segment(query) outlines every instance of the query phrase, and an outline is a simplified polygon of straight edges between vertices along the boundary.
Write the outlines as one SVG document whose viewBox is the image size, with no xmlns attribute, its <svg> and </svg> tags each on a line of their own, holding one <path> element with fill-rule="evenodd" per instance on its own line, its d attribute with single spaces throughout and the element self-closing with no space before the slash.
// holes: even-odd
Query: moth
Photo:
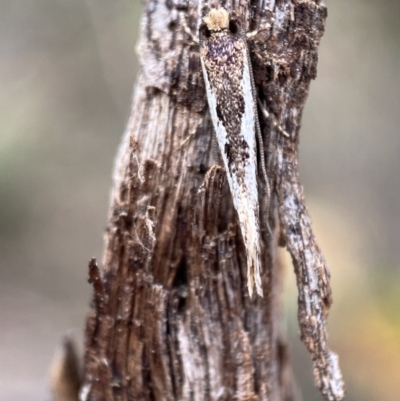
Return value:
<svg viewBox="0 0 400 401">
<path fill-rule="evenodd" d="M 250 297 L 252 297 L 255 288 L 258 295 L 263 296 L 261 274 L 260 225 L 257 174 L 258 170 L 257 159 L 257 141 L 260 148 L 260 159 L 261 169 L 266 184 L 268 200 L 270 196 L 270 190 L 265 168 L 264 154 L 262 140 L 258 118 L 255 89 L 246 36 L 239 24 L 224 8 L 211 8 L 205 16 L 199 30 L 200 57 L 209 108 L 218 144 L 225 168 L 234 206 L 237 212 L 240 228 L 247 254 L 247 284 Z"/>
</svg>

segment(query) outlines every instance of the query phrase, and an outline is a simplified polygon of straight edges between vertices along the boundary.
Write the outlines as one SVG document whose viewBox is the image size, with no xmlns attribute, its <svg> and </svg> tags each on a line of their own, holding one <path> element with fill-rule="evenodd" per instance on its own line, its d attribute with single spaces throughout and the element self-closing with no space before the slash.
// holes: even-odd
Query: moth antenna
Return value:
<svg viewBox="0 0 400 401">
<path fill-rule="evenodd" d="M 271 188 L 267 173 L 263 140 L 259 120 L 258 115 L 257 102 L 259 99 L 257 95 L 256 90 L 252 68 L 250 61 L 250 55 L 247 47 L 247 57 L 249 61 L 249 66 L 251 79 L 251 83 L 254 101 L 255 115 L 255 128 L 257 136 L 257 141 L 259 150 L 260 158 L 261 170 L 265 184 L 266 188 L 266 193 L 267 197 L 266 204 L 266 209 L 267 213 L 266 220 L 266 227 L 270 236 L 272 236 L 272 232 L 269 225 L 269 218 L 271 194 Z"/>
<path fill-rule="evenodd" d="M 260 158 L 261 169 L 266 188 L 267 197 L 266 206 L 267 213 L 266 220 L 267 229 L 270 236 L 272 236 L 272 232 L 269 225 L 269 216 L 271 200 L 271 188 L 266 169 L 265 156 L 263 141 L 259 121 L 257 116 L 256 118 L 256 124 L 257 140 L 259 148 Z"/>
</svg>

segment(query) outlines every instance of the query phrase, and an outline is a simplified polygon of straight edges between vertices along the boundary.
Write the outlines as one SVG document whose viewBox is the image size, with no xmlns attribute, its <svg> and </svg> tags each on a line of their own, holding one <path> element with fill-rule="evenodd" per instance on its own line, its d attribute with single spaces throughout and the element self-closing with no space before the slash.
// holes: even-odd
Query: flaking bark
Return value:
<svg viewBox="0 0 400 401">
<path fill-rule="evenodd" d="M 142 69 L 135 87 L 131 116 L 116 162 L 102 269 L 92 260 L 90 264 L 90 280 L 93 284 L 94 296 L 92 310 L 87 320 L 85 337 L 84 384 L 80 392 L 83 400 L 243 400 L 296 401 L 296 397 L 285 343 L 281 329 L 281 268 L 276 257 L 279 236 L 292 255 L 299 289 L 299 316 L 302 338 L 313 358 L 316 382 L 328 401 L 339 401 L 343 395 L 343 385 L 335 355 L 327 349 L 325 320 L 331 301 L 328 269 L 313 236 L 297 171 L 299 126 L 310 82 L 316 76 L 317 50 L 324 28 L 326 9 L 324 1 L 251 1 L 225 1 L 222 5 L 236 14 L 248 31 L 270 23 L 272 28 L 261 31 L 249 44 L 255 81 L 261 100 L 273 118 L 261 121 L 272 192 L 270 227 L 282 233 L 272 237 L 263 232 L 262 250 L 264 298 L 249 299 L 247 292 L 246 255 L 224 172 L 213 157 L 212 144 L 213 130 L 207 108 L 197 46 L 192 44 L 181 23 L 180 13 L 184 13 L 189 26 L 195 35 L 201 18 L 198 1 L 148 0 L 145 5 L 138 48 Z M 267 227 L 265 203 L 261 195 L 261 223 Z M 273 123 L 275 118 L 291 138 L 280 135 Z"/>
</svg>

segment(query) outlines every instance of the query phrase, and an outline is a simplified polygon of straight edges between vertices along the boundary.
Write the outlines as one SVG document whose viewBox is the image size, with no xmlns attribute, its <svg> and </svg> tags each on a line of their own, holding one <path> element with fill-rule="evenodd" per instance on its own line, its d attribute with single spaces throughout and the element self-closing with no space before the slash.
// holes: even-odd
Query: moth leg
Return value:
<svg viewBox="0 0 400 401">
<path fill-rule="evenodd" d="M 262 31 L 269 30 L 271 27 L 273 22 L 273 18 L 271 22 L 270 20 L 267 24 L 266 22 L 262 24 L 261 25 L 258 29 L 253 30 L 246 33 L 246 36 L 247 40 L 251 40 L 256 36 Z"/>
<path fill-rule="evenodd" d="M 259 98 L 257 96 L 257 101 L 263 115 L 265 119 L 271 121 L 274 127 L 283 135 L 288 138 L 290 138 L 290 136 L 282 127 L 277 120 L 274 115 L 269 113 L 264 106 Z"/>
<path fill-rule="evenodd" d="M 198 44 L 199 44 L 199 37 L 193 34 L 189 26 L 188 26 L 186 17 L 183 12 L 180 12 L 179 15 L 182 26 L 185 32 L 185 33 L 189 35 L 193 43 Z"/>
<path fill-rule="evenodd" d="M 194 136 L 194 133 L 190 133 L 190 134 L 186 136 L 186 138 L 182 141 L 178 147 L 179 151 L 181 149 L 188 144 L 190 139 Z"/>
</svg>

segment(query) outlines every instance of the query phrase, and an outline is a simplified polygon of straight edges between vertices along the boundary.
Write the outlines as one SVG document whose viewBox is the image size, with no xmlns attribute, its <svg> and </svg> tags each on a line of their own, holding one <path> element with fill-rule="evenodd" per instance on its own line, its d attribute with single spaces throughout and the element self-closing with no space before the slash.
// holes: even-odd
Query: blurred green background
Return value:
<svg viewBox="0 0 400 401">
<path fill-rule="evenodd" d="M 87 262 L 92 255 L 101 259 L 103 234 L 106 222 L 113 159 L 129 113 L 131 93 L 138 65 L 134 50 L 138 32 L 139 2 L 130 0 L 0 0 L 0 351 L 0 401 L 42 401 L 48 399 L 47 374 L 56 347 L 65 333 L 69 332 L 81 342 L 84 318 L 90 296 L 90 288 L 87 282 Z M 399 25 L 400 5 L 399 1 L 337 0 L 329 3 L 327 30 L 321 44 L 318 79 L 312 84 L 301 131 L 301 171 L 308 204 L 318 238 L 331 268 L 335 300 L 329 321 L 331 347 L 339 354 L 347 386 L 347 401 L 400 401 L 400 242 L 400 136 L 397 128 L 400 123 L 400 66 Z M 305 401 L 319 401 L 323 398 L 313 387 L 311 364 L 307 353 L 298 338 L 296 292 L 292 270 L 289 266 L 285 291 L 286 326 L 295 373 Z"/>
</svg>

